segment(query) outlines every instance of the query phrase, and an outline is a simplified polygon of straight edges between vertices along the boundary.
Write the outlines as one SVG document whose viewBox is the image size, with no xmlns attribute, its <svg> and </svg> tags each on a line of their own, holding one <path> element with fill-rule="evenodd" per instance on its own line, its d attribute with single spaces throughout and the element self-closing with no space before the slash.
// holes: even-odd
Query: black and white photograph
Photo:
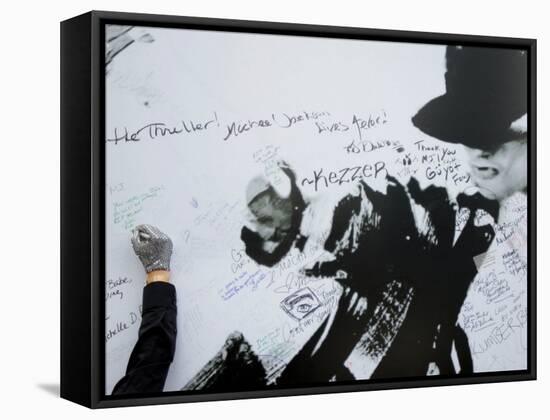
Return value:
<svg viewBox="0 0 550 420">
<path fill-rule="evenodd" d="M 170 393 L 217 393 L 415 380 L 428 383 L 433 378 L 474 378 L 489 374 L 525 373 L 530 371 L 529 200 L 530 135 L 528 50 L 516 47 L 316 36 L 132 25 L 117 22 L 104 24 L 104 150 L 105 162 L 104 395 L 114 397 L 135 397 Z"/>
<path fill-rule="evenodd" d="M 550 28 L 545 2 L 403 0 L 322 2 L 313 0 L 82 0 L 75 2 L 8 1 L 2 32 L 2 246 L 1 417 L 6 419 L 107 420 L 333 420 L 361 418 L 388 420 L 537 420 L 545 410 L 550 387 L 550 365 L 545 359 L 550 350 L 549 260 L 550 210 L 549 120 Z"/>
</svg>

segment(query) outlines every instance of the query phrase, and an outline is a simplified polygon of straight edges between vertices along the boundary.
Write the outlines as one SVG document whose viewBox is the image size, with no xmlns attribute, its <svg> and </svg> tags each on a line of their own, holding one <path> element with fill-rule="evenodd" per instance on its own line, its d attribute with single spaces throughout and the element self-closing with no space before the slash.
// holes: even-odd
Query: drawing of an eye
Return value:
<svg viewBox="0 0 550 420">
<path fill-rule="evenodd" d="M 294 298 L 287 303 L 291 306 L 290 307 L 298 309 L 301 306 L 307 305 L 308 306 L 312 306 L 306 301 L 310 301 L 314 300 L 314 299 L 311 294 L 307 294 L 301 295 Z"/>
<path fill-rule="evenodd" d="M 308 287 L 301 289 L 284 299 L 280 304 L 287 314 L 296 319 L 299 320 L 304 318 L 321 306 L 321 304 L 318 298 Z"/>
<path fill-rule="evenodd" d="M 303 304 L 301 304 L 296 307 L 296 310 L 301 313 L 307 313 L 311 309 L 312 305 L 305 303 Z"/>
</svg>

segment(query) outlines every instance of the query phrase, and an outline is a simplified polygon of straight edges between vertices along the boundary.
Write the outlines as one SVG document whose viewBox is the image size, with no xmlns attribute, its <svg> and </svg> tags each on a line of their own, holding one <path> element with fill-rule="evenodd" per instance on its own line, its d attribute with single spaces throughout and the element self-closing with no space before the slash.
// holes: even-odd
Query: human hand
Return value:
<svg viewBox="0 0 550 420">
<path fill-rule="evenodd" d="M 173 247 L 171 239 L 157 228 L 151 225 L 144 224 L 137 226 L 133 229 L 133 235 L 131 240 L 134 251 L 144 266 L 145 270 L 148 274 L 159 271 L 170 271 L 170 261 Z"/>
</svg>

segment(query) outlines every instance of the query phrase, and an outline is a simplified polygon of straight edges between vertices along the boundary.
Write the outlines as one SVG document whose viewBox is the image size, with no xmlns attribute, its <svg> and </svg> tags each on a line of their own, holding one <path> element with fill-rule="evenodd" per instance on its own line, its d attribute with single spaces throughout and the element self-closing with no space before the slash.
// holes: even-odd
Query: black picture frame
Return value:
<svg viewBox="0 0 550 420">
<path fill-rule="evenodd" d="M 313 394 L 515 381 L 536 380 L 536 39 L 526 39 L 311 25 L 95 11 L 61 22 L 61 298 L 61 397 L 92 408 L 97 408 Z M 332 38 L 472 46 L 502 47 L 527 50 L 529 83 L 528 100 L 529 150 L 528 155 L 528 366 L 527 370 L 477 374 L 467 377 L 426 377 L 401 380 L 361 380 L 348 383 L 330 383 L 317 386 L 220 393 L 178 392 L 133 396 L 106 396 L 104 391 L 105 343 L 104 307 L 105 239 L 105 120 L 105 36 L 104 25 L 110 23 L 162 27 Z"/>
</svg>

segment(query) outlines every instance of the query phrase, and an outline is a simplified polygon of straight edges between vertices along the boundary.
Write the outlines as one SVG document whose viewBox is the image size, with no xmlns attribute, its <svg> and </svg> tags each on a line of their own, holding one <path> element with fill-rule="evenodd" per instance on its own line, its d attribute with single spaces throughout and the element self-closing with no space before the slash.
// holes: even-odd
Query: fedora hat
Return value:
<svg viewBox="0 0 550 420">
<path fill-rule="evenodd" d="M 433 99 L 423 106 L 412 119 L 413 124 L 426 134 L 446 142 L 459 143 L 477 149 L 490 150 L 508 141 L 517 139 L 527 133 L 527 55 L 525 51 L 509 49 L 474 47 L 448 46 L 446 50 L 446 70 L 445 77 L 446 93 Z"/>
</svg>

